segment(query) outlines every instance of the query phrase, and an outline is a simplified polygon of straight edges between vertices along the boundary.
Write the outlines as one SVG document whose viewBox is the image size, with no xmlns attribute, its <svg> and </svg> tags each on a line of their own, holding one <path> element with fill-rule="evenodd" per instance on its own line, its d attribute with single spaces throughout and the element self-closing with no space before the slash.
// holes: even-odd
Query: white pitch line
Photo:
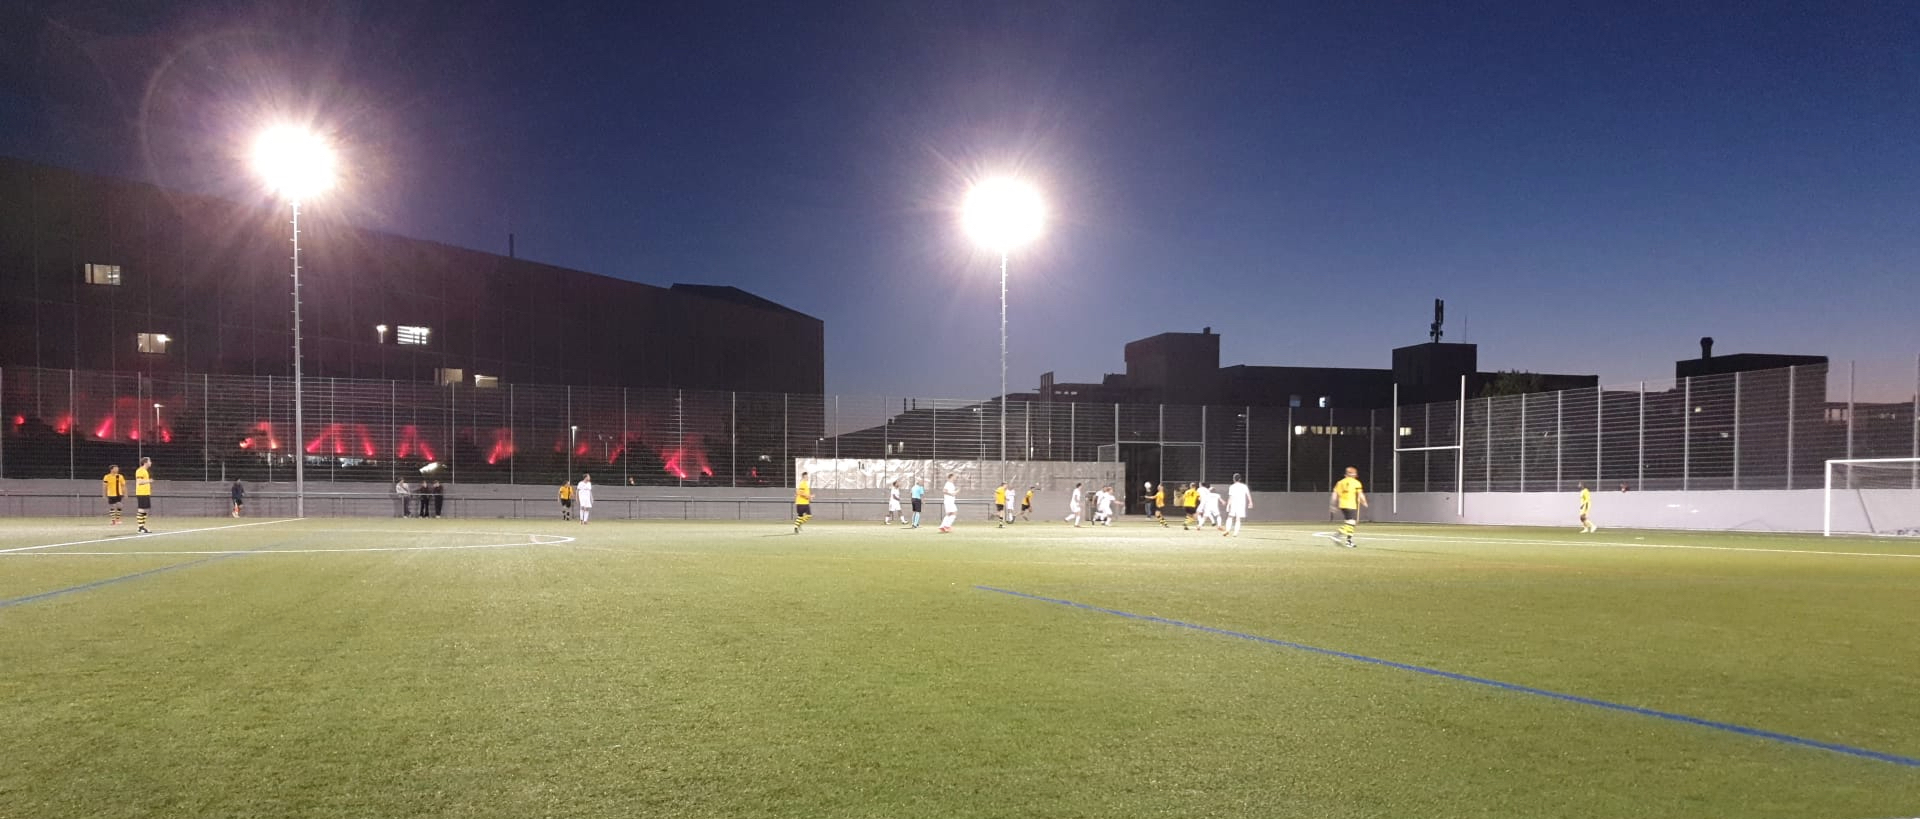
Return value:
<svg viewBox="0 0 1920 819">
<path fill-rule="evenodd" d="M 1920 559 L 1920 554 L 1904 553 L 1870 553 L 1837 551 L 1763 548 L 1608 541 L 1536 540 L 1500 538 L 1476 538 L 1430 535 L 1376 535 L 1363 538 L 1368 541 L 1428 541 L 1461 543 L 1599 547 L 1613 547 L 1729 551 L 1774 554 L 1875 557 Z"/>
<path fill-rule="evenodd" d="M 243 555 L 384 552 L 487 549 L 543 545 L 562 545 L 576 541 L 572 537 L 552 535 L 529 535 L 530 538 L 559 538 L 552 540 L 532 540 L 528 542 L 441 546 L 342 548 L 287 549 L 178 551 L 141 551 L 73 552 L 19 554 L 13 556 L 22 557 L 104 556 L 204 555 Z"/>
<path fill-rule="evenodd" d="M 290 522 L 299 519 L 280 519 L 184 530 L 171 530 L 148 534 L 135 534 L 87 540 L 5 549 L 0 549 L 0 554 L 16 553 L 67 546 L 83 545 L 134 539 L 142 539 L 230 529 Z"/>
</svg>

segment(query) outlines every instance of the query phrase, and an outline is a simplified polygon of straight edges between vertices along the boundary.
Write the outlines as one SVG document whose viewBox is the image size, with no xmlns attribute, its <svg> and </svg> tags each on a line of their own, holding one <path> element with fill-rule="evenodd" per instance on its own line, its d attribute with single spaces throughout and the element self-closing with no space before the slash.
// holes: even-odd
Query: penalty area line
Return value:
<svg viewBox="0 0 1920 819">
<path fill-rule="evenodd" d="M 299 519 L 278 519 L 220 526 L 181 530 L 171 530 L 148 534 L 134 534 L 59 543 L 4 549 L 0 549 L 0 554 L 13 554 L 61 547 L 120 541 L 132 539 L 143 539 L 266 525 L 289 522 Z"/>
<path fill-rule="evenodd" d="M 1500 545 L 1569 546 L 1593 548 L 1632 548 L 1722 551 L 1773 554 L 1783 554 L 1920 559 L 1920 554 L 1885 552 L 1855 552 L 1824 550 L 1783 549 L 1685 544 L 1609 541 L 1520 539 L 1506 538 L 1475 538 L 1460 536 L 1397 534 L 1368 535 L 1370 541 L 1466 543 L 1481 545 Z"/>
</svg>

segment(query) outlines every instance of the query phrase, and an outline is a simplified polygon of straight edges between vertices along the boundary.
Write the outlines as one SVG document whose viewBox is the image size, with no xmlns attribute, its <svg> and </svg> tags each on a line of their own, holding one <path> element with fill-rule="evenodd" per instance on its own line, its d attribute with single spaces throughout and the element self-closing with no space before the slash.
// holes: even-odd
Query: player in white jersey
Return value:
<svg viewBox="0 0 1920 819">
<path fill-rule="evenodd" d="M 1198 526 L 1205 526 L 1211 525 L 1218 528 L 1221 522 L 1221 498 L 1213 489 L 1209 483 L 1202 483 L 1200 489 L 1200 497 Z"/>
<path fill-rule="evenodd" d="M 1082 514 L 1082 494 L 1083 488 L 1081 483 L 1076 483 L 1069 497 L 1069 511 L 1064 520 L 1072 524 L 1076 528 L 1080 527 Z"/>
<path fill-rule="evenodd" d="M 1227 494 L 1227 522 L 1221 529 L 1223 536 L 1238 536 L 1243 521 L 1253 506 L 1250 490 L 1243 481 L 1240 473 L 1235 473 Z"/>
<path fill-rule="evenodd" d="M 892 525 L 898 522 L 904 522 L 904 517 L 901 513 L 901 494 L 898 479 L 890 483 L 887 514 L 883 524 Z"/>
<path fill-rule="evenodd" d="M 950 533 L 958 517 L 957 500 L 957 488 L 955 481 L 956 473 L 949 473 L 943 487 L 943 518 L 939 529 L 940 533 Z"/>
<path fill-rule="evenodd" d="M 1094 522 L 1101 525 L 1111 526 L 1113 515 L 1113 506 L 1116 499 L 1111 486 L 1102 488 L 1096 495 L 1096 510 Z"/>
</svg>

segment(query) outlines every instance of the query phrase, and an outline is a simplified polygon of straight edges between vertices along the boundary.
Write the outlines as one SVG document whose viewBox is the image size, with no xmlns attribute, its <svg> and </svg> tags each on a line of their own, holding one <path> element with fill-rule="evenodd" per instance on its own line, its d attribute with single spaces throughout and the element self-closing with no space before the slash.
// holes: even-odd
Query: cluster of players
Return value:
<svg viewBox="0 0 1920 819">
<path fill-rule="evenodd" d="M 1183 530 L 1199 530 L 1210 526 L 1225 536 L 1238 536 L 1244 519 L 1253 506 L 1252 495 L 1241 475 L 1236 472 L 1224 498 L 1208 483 L 1189 484 L 1180 490 L 1178 508 L 1184 516 Z M 1077 528 L 1084 525 L 1112 526 L 1117 498 L 1111 483 L 1089 493 L 1084 483 L 1076 483 L 1068 499 L 1068 509 L 1064 521 Z M 919 477 L 894 480 L 888 487 L 887 512 L 882 522 L 886 525 L 903 525 L 911 529 L 920 528 L 927 487 Z M 1019 520 L 1030 520 L 1039 488 L 1037 484 L 1026 487 L 1015 510 L 1010 482 L 1002 482 L 994 489 L 991 518 L 1000 529 Z M 937 531 L 950 534 L 959 519 L 957 473 L 948 473 L 942 487 L 942 517 Z M 802 473 L 795 488 L 793 530 L 797 535 L 812 518 L 810 473 Z M 1166 487 L 1147 483 L 1145 488 L 1154 505 L 1155 517 L 1163 526 L 1170 526 L 1166 519 Z M 1090 519 L 1084 514 L 1087 508 L 1094 510 Z M 910 484 L 903 491 L 902 482 Z"/>
</svg>

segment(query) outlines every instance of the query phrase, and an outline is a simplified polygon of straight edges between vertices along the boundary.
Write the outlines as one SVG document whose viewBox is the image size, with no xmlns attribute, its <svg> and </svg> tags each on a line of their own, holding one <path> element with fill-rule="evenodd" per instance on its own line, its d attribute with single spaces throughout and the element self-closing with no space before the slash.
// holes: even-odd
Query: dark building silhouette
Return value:
<svg viewBox="0 0 1920 819">
<path fill-rule="evenodd" d="M 822 321 L 731 287 L 681 284 L 660 287 L 348 226 L 312 207 L 301 218 L 304 371 L 308 376 L 555 384 L 819 394 L 825 389 Z M 290 233 L 286 208 L 243 204 L 0 158 L 0 365 L 157 374 L 289 375 L 291 371 Z"/>
<path fill-rule="evenodd" d="M 1125 348 L 1126 373 L 1106 375 L 1100 383 L 1059 383 L 1051 373 L 1043 374 L 1037 400 L 1127 403 L 1369 409 L 1391 406 L 1396 382 L 1401 405 L 1456 400 L 1463 375 L 1471 398 L 1500 375 L 1478 370 L 1477 345 L 1431 342 L 1393 349 L 1391 369 L 1243 365 L 1219 366 L 1219 336 L 1206 327 L 1199 333 L 1164 333 L 1128 343 Z M 1597 375 L 1540 374 L 1536 383 L 1539 392 L 1597 387 Z"/>
</svg>

